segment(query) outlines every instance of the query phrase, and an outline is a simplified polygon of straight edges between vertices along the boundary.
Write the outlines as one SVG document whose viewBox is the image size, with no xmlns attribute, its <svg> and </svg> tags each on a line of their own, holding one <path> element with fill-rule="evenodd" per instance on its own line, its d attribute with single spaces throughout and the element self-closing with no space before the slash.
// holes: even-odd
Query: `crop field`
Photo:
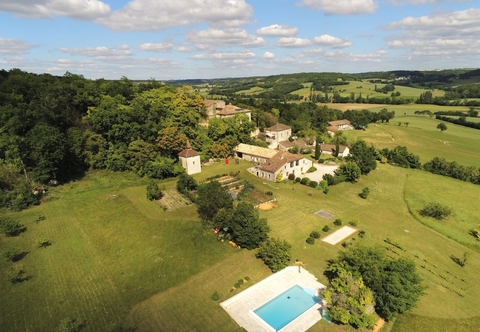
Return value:
<svg viewBox="0 0 480 332">
<path fill-rule="evenodd" d="M 2 331 L 53 331 L 62 319 L 73 318 L 86 322 L 84 331 L 110 331 L 118 325 L 136 327 L 138 331 L 242 331 L 218 304 L 271 274 L 261 260 L 254 258 L 255 251 L 238 250 L 228 244 L 217 241 L 213 230 L 199 223 L 195 205 L 175 201 L 175 179 L 158 181 L 170 200 L 171 208 L 163 209 L 162 201 L 147 201 L 145 193 L 147 181 L 128 173 L 91 172 L 84 179 L 51 189 L 47 201 L 36 207 L 8 215 L 28 227 L 25 232 L 15 237 L 0 236 L 0 252 L 14 245 L 29 253 L 16 264 L 0 259 L 0 286 L 2 293 L 0 324 Z M 332 245 L 319 241 L 311 246 L 304 241 L 314 229 L 326 236 L 340 227 L 333 224 L 335 218 L 341 219 L 344 225 L 354 222 L 357 229 L 365 231 L 363 239 L 356 233 L 345 239 L 346 243 L 360 243 L 385 247 L 389 256 L 413 259 L 428 288 L 414 312 L 400 317 L 386 326 L 387 331 L 428 331 L 440 329 L 448 331 L 472 331 L 480 325 L 478 310 L 480 302 L 480 243 L 467 232 L 478 225 L 479 208 L 472 202 L 478 195 L 479 186 L 417 170 L 410 170 L 383 164 L 355 184 L 345 183 L 332 187 L 328 194 L 292 181 L 281 183 L 266 182 L 245 171 L 252 164 L 245 162 L 226 164 L 222 162 L 203 168 L 201 173 L 194 176 L 199 183 L 213 176 L 240 172 L 239 178 L 249 180 L 260 194 L 270 191 L 277 200 L 275 209 L 260 211 L 260 216 L 267 218 L 271 231 L 270 236 L 287 240 L 292 246 L 292 260 L 298 260 L 323 283 L 328 282 L 323 274 L 329 259 L 335 258 L 342 248 L 342 244 Z M 349 140 L 362 138 L 378 147 L 405 145 L 425 162 L 436 155 L 462 164 L 480 166 L 479 131 L 450 124 L 444 133 L 436 129 L 438 121 L 425 116 L 413 116 L 414 109 L 399 108 L 395 119 L 388 124 L 371 125 L 366 131 L 353 131 L 346 133 Z M 438 202 L 450 206 L 454 213 L 445 220 L 439 221 L 419 216 L 418 211 L 427 202 Z M 8 271 L 15 265 L 25 270 L 32 279 L 13 285 L 7 279 Z M 339 326 L 321 321 L 309 331 L 353 331 L 351 327 Z M 450 256 L 461 257 L 465 252 L 469 253 L 468 263 L 462 269 Z M 313 214 L 322 208 L 336 215 L 332 220 L 325 220 Z M 51 241 L 51 245 L 43 249 L 37 248 L 36 241 L 42 237 Z M 229 291 L 237 281 L 246 277 L 250 280 L 238 290 Z M 367 186 L 371 189 L 367 200 L 357 196 Z M 387 238 L 406 249 L 399 250 L 385 242 Z M 214 302 L 210 297 L 216 290 L 220 295 L 220 301 Z M 326 224 L 331 228 L 327 233 L 321 230 Z M 34 222 L 40 214 L 45 220 Z"/>
</svg>

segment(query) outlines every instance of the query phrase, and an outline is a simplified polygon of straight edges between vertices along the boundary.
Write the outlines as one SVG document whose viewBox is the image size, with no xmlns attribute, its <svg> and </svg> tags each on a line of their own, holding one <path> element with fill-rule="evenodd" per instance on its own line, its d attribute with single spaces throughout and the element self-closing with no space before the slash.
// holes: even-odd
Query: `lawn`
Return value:
<svg viewBox="0 0 480 332">
<path fill-rule="evenodd" d="M 69 317 L 87 321 L 85 331 L 109 331 L 118 324 L 137 327 L 137 331 L 242 331 L 218 304 L 271 274 L 262 262 L 254 257 L 254 251 L 238 250 L 228 244 L 216 241 L 212 230 L 200 225 L 194 205 L 187 205 L 165 212 L 160 203 L 146 200 L 145 191 L 146 181 L 125 173 L 93 172 L 80 181 L 55 188 L 50 192 L 50 201 L 12 216 L 27 226 L 27 231 L 17 237 L 7 238 L 0 236 L 0 252 L 7 246 L 16 245 L 30 252 L 20 263 L 33 278 L 20 284 L 12 285 L 6 281 L 5 271 L 12 263 L 0 260 L 0 286 L 3 291 L 0 306 L 2 331 L 52 331 L 61 319 Z M 473 224 L 478 211 L 468 207 L 468 197 L 475 197 L 476 186 L 459 181 L 447 179 L 416 170 L 409 170 L 380 164 L 376 170 L 355 184 L 343 183 L 332 188 L 327 196 L 321 191 L 292 182 L 282 183 L 267 183 L 245 171 L 249 163 L 218 163 L 202 169 L 202 173 L 194 175 L 199 182 L 214 175 L 240 171 L 240 177 L 251 182 L 258 192 L 272 191 L 277 200 L 277 208 L 260 212 L 272 228 L 271 236 L 285 239 L 292 244 L 293 260 L 297 259 L 324 284 L 326 279 L 323 273 L 329 259 L 336 257 L 342 246 L 338 244 L 334 246 L 318 241 L 313 246 L 304 243 L 310 232 L 329 225 L 331 229 L 325 236 L 339 227 L 333 225 L 334 218 L 340 218 L 344 225 L 353 219 L 358 222 L 357 228 L 366 232 L 362 240 L 356 233 L 346 241 L 389 246 L 384 241 L 387 237 L 403 245 L 407 251 L 388 251 L 389 255 L 406 257 L 415 261 L 429 288 L 412 314 L 400 317 L 394 325 L 387 325 L 394 331 L 407 330 L 428 331 L 428 326 L 440 326 L 447 317 L 449 326 L 473 326 L 479 322 L 478 311 L 480 288 L 473 286 L 479 283 L 480 256 L 470 238 L 464 236 L 465 225 Z M 424 201 L 435 199 L 445 203 L 450 195 L 455 198 L 448 202 L 456 214 L 447 220 L 447 226 L 434 230 L 427 220 L 417 219 L 416 209 Z M 321 322 L 312 327 L 311 331 L 350 331 L 354 329 Z M 468 249 L 471 253 L 467 267 L 461 268 L 451 260 L 450 255 L 461 256 Z M 313 214 L 321 208 L 331 212 L 337 216 L 327 221 Z M 49 239 L 53 244 L 45 249 L 35 248 L 35 240 L 42 237 Z M 251 280 L 233 293 L 229 291 L 238 280 L 248 276 Z M 167 192 L 175 187 L 175 179 L 158 182 Z M 371 193 L 366 201 L 357 195 L 367 185 Z M 221 295 L 218 303 L 210 299 L 215 290 Z M 39 214 L 47 218 L 37 223 L 33 222 Z M 422 325 L 422 318 L 432 323 Z"/>
</svg>

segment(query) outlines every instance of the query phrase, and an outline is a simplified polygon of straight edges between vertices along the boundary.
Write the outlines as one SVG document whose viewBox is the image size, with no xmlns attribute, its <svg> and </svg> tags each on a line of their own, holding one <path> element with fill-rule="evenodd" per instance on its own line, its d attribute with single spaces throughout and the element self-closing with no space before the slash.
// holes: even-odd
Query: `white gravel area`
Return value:
<svg viewBox="0 0 480 332">
<path fill-rule="evenodd" d="M 302 177 L 308 177 L 311 181 L 315 181 L 319 182 L 323 179 L 323 175 L 328 173 L 329 174 L 334 175 L 335 170 L 340 166 L 338 165 L 330 165 L 326 164 L 314 163 L 313 166 L 317 169 L 315 172 L 302 174 Z"/>
<path fill-rule="evenodd" d="M 325 242 L 334 245 L 343 240 L 349 236 L 357 231 L 358 230 L 349 226 L 343 226 L 343 227 L 339 229 L 327 236 L 321 240 Z"/>
</svg>

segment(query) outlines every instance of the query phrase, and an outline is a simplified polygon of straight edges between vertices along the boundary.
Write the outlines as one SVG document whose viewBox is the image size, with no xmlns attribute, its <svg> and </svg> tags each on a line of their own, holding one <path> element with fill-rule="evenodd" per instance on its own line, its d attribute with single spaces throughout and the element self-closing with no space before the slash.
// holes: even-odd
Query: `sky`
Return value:
<svg viewBox="0 0 480 332">
<path fill-rule="evenodd" d="M 91 79 L 119 79 L 124 76 L 133 80 L 151 79 L 162 80 L 204 78 L 250 77 L 305 72 L 331 72 L 354 73 L 372 71 L 405 70 L 427 70 L 480 67 L 480 0 L 0 0 L 0 69 L 19 68 L 27 72 L 63 75 L 67 72 L 78 74 Z"/>
</svg>

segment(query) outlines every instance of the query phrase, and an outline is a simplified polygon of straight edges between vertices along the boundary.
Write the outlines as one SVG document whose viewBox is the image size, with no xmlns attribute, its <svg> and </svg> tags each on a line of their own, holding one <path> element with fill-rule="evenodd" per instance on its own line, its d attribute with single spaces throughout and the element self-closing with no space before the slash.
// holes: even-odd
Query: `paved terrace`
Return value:
<svg viewBox="0 0 480 332">
<path fill-rule="evenodd" d="M 258 319 L 253 311 L 262 305 L 293 286 L 298 285 L 304 288 L 307 287 L 314 289 L 317 293 L 315 294 L 319 297 L 319 291 L 326 287 L 317 281 L 317 278 L 306 270 L 300 267 L 300 274 L 299 267 L 294 266 L 290 266 L 266 278 L 229 299 L 220 304 L 238 324 L 249 332 L 266 332 L 275 330 Z M 281 332 L 292 332 L 305 331 L 318 322 L 321 318 L 321 311 L 322 301 L 316 304 L 282 329 Z"/>
</svg>

